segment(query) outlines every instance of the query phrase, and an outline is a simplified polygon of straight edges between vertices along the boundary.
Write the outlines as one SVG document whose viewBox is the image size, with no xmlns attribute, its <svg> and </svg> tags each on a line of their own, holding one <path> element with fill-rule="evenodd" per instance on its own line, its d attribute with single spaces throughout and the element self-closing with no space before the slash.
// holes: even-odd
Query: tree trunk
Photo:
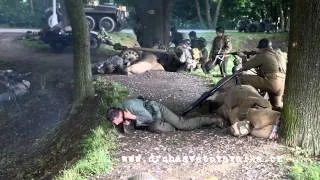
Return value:
<svg viewBox="0 0 320 180">
<path fill-rule="evenodd" d="M 64 1 L 63 1 L 59 4 L 61 5 L 62 19 L 62 27 L 65 27 L 70 25 L 68 17 L 66 10 L 66 7 Z"/>
<path fill-rule="evenodd" d="M 30 10 L 32 15 L 36 14 L 35 13 L 34 8 L 34 4 L 33 0 L 29 0 Z"/>
<path fill-rule="evenodd" d="M 293 0 L 293 7 L 291 10 L 291 21 L 288 58 L 289 60 L 287 71 L 286 86 L 284 98 L 284 104 L 283 115 L 284 119 L 280 126 L 280 141 L 285 144 L 291 146 L 299 146 L 307 150 L 314 155 L 320 155 L 320 135 L 319 131 L 320 127 L 320 113 L 319 109 L 320 105 L 320 75 L 319 71 L 320 67 L 320 50 L 320 37 L 319 33 L 320 23 L 320 0 L 314 0 L 306 1 L 304 0 Z"/>
<path fill-rule="evenodd" d="M 202 27 L 205 27 L 205 23 L 201 14 L 201 10 L 199 2 L 199 0 L 195 0 L 196 10 L 198 18 L 199 18 L 200 24 Z"/>
<path fill-rule="evenodd" d="M 208 27 L 209 29 L 213 29 L 212 21 L 211 14 L 211 7 L 209 1 L 210 0 L 206 0 L 206 12 Z"/>
<path fill-rule="evenodd" d="M 218 20 L 220 13 L 222 2 L 222 0 L 218 0 L 218 2 L 215 13 L 214 19 L 212 25 L 213 23 L 213 28 L 216 28 Z"/>
<path fill-rule="evenodd" d="M 165 45 L 167 45 L 169 41 L 169 15 L 171 4 L 171 0 L 138 0 L 140 1 L 136 1 L 135 7 L 137 18 L 139 18 L 142 25 L 141 33 L 139 39 L 140 37 L 142 42 L 140 45 L 143 47 L 152 47 L 154 39 L 160 40 Z"/>
<path fill-rule="evenodd" d="M 282 2 L 278 3 L 280 4 L 279 9 L 280 7 L 280 30 L 282 33 L 285 29 L 285 19 L 283 6 Z"/>
<path fill-rule="evenodd" d="M 92 80 L 91 68 L 90 53 L 90 46 L 89 39 L 88 26 L 86 22 L 85 17 L 82 1 L 76 0 L 64 0 L 65 5 L 72 29 L 73 43 L 73 50 L 74 82 L 74 86 L 75 90 L 74 97 L 75 102 L 81 102 L 84 98 L 95 95 L 94 94 Z"/>
</svg>

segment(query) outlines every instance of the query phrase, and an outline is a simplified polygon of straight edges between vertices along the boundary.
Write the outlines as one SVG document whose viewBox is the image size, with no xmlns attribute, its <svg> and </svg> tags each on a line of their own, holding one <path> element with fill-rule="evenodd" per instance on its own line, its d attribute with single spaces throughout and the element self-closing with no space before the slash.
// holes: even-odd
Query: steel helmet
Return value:
<svg viewBox="0 0 320 180">
<path fill-rule="evenodd" d="M 265 38 L 263 39 L 261 39 L 258 44 L 257 48 L 259 49 L 266 48 L 272 48 L 272 42 L 269 40 Z"/>
</svg>

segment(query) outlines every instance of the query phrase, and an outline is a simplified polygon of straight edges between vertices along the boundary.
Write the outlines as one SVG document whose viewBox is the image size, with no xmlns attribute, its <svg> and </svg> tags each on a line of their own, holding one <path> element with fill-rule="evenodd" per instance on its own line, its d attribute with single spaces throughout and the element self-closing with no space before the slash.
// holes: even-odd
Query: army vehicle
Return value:
<svg viewBox="0 0 320 180">
<path fill-rule="evenodd" d="M 104 30 L 108 32 L 119 31 L 126 27 L 127 25 L 127 21 L 129 14 L 126 8 L 126 6 L 117 6 L 116 4 L 110 3 L 106 3 L 108 4 L 100 5 L 84 5 L 84 9 L 89 28 L 90 31 L 95 30 L 97 31 L 103 28 L 104 28 Z M 53 9 L 52 7 L 45 9 L 45 19 L 47 20 L 49 27 L 53 27 L 52 21 L 52 17 Z M 56 11 L 58 18 L 58 22 L 61 22 L 63 14 L 62 11 L 60 4 L 58 3 L 56 10 Z"/>
</svg>

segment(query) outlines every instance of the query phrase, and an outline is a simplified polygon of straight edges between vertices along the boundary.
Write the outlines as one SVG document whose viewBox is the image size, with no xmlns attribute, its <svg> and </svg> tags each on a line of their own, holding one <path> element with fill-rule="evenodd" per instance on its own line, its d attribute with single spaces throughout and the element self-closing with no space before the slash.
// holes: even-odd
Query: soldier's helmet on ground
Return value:
<svg viewBox="0 0 320 180">
<path fill-rule="evenodd" d="M 269 40 L 265 38 L 264 38 L 260 40 L 257 46 L 258 49 L 267 48 L 272 48 L 272 42 Z"/>
</svg>

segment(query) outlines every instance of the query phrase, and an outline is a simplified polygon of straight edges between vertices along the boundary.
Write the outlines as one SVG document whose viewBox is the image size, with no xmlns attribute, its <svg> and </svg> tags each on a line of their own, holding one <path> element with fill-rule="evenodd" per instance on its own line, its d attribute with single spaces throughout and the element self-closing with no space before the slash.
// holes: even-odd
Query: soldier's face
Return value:
<svg viewBox="0 0 320 180">
<path fill-rule="evenodd" d="M 112 120 L 112 124 L 113 123 L 116 125 L 118 125 L 124 121 L 123 113 L 120 111 L 119 111 L 117 116 L 113 118 L 115 119 Z"/>
<path fill-rule="evenodd" d="M 222 37 L 223 35 L 224 34 L 220 32 L 216 32 L 216 33 L 218 37 Z"/>
</svg>

